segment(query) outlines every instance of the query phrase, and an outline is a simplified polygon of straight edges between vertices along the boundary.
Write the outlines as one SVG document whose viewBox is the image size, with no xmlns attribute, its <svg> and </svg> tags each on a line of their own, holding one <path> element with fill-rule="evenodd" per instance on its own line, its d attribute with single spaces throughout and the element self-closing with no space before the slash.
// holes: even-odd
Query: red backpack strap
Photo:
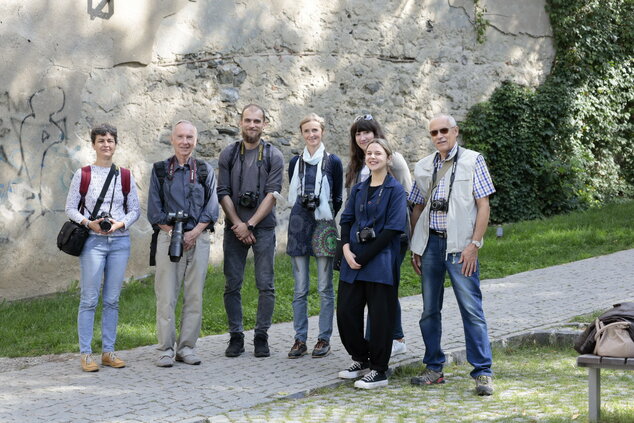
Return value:
<svg viewBox="0 0 634 423">
<path fill-rule="evenodd" d="M 121 175 L 122 192 L 124 197 L 123 205 L 126 215 L 128 211 L 127 202 L 128 195 L 130 191 L 131 180 L 130 171 L 129 169 L 121 167 L 120 169 Z"/>
<path fill-rule="evenodd" d="M 92 166 L 88 165 L 81 168 L 81 181 L 79 189 L 79 192 L 81 196 L 80 201 L 78 207 L 83 215 L 85 203 L 85 198 L 87 194 L 90 183 L 91 177 L 91 167 Z"/>
</svg>

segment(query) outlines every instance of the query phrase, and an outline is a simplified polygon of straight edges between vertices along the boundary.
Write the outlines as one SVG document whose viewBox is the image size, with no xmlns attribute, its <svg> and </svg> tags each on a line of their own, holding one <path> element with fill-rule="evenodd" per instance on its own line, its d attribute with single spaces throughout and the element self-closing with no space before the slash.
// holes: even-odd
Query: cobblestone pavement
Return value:
<svg viewBox="0 0 634 423">
<path fill-rule="evenodd" d="M 158 352 L 151 346 L 120 352 L 129 366 L 123 369 L 102 368 L 98 373 L 83 373 L 79 368 L 79 354 L 64 354 L 58 360 L 0 372 L 0 422 L 201 422 L 232 410 L 241 410 L 282 397 L 301 396 L 313 389 L 338 384 L 337 372 L 349 365 L 350 359 L 343 348 L 336 329 L 331 341 L 333 349 L 329 356 L 317 360 L 307 356 L 294 360 L 287 359 L 286 355 L 293 342 L 292 323 L 275 324 L 270 330 L 271 358 L 257 358 L 253 356 L 252 331 L 246 333 L 246 353 L 237 358 L 227 358 L 223 355 L 229 335 L 218 335 L 201 338 L 198 344 L 198 353 L 203 361 L 200 366 L 191 366 L 180 363 L 171 368 L 157 368 L 154 364 Z M 614 302 L 634 301 L 634 249 L 608 255 L 482 282 L 485 311 L 492 340 L 501 339 L 527 331 L 546 328 L 566 321 L 573 316 L 611 307 Z M 422 304 L 420 296 L 401 298 L 408 353 L 398 356 L 396 366 L 420 360 L 424 351 L 418 325 Z M 447 350 L 463 348 L 464 344 L 462 327 L 455 299 L 449 289 L 445 296 L 443 319 L 443 347 Z M 309 349 L 316 341 L 317 318 L 310 318 Z"/>
</svg>

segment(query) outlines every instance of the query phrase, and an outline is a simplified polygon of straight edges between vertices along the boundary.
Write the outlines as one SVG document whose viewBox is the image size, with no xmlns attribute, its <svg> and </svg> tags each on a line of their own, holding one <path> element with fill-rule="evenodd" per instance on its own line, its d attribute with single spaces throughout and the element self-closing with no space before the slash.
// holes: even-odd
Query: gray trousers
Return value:
<svg viewBox="0 0 634 423">
<path fill-rule="evenodd" d="M 243 315 L 241 293 L 244 276 L 247 254 L 250 248 L 253 248 L 255 271 L 255 283 L 259 293 L 255 330 L 256 334 L 266 334 L 271 324 L 275 301 L 274 276 L 274 260 L 276 243 L 275 228 L 257 228 L 253 231 L 257 242 L 249 247 L 236 238 L 231 228 L 225 228 L 223 244 L 224 252 L 224 269 L 225 281 L 224 301 L 230 333 L 243 333 Z"/>
<path fill-rule="evenodd" d="M 183 255 L 178 263 L 171 262 L 168 253 L 170 237 L 165 231 L 161 231 L 158 236 L 156 258 L 155 292 L 157 304 L 156 312 L 157 326 L 158 349 L 164 351 L 173 350 L 176 343 L 176 352 L 180 355 L 185 356 L 193 352 L 201 330 L 202 314 L 203 290 L 208 268 L 210 245 L 210 235 L 208 231 L 201 233 L 197 239 L 195 247 L 187 251 L 183 251 Z M 180 293 L 181 283 L 183 284 L 183 305 L 181 315 L 179 340 L 176 339 L 175 316 L 175 308 Z"/>
</svg>

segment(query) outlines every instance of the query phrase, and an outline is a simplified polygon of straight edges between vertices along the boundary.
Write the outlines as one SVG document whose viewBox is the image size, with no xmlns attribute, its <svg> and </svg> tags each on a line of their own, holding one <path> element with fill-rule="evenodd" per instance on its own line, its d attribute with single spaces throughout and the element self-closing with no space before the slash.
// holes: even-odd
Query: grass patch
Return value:
<svg viewBox="0 0 634 423">
<path fill-rule="evenodd" d="M 287 417 L 302 416 L 302 421 L 325 421 L 319 418 L 325 416 L 332 422 L 345 421 L 376 422 L 380 421 L 413 422 L 441 421 L 446 422 L 564 422 L 587 421 L 587 370 L 576 366 L 576 354 L 572 348 L 535 346 L 494 349 L 495 393 L 490 397 L 478 397 L 474 392 L 474 383 L 469 374 L 472 368 L 467 364 L 454 364 L 444 367 L 447 384 L 424 387 L 410 385 L 410 378 L 422 371 L 422 367 L 406 367 L 398 370 L 390 379 L 388 387 L 371 391 L 353 389 L 352 382 L 343 384 L 336 388 L 318 390 L 308 397 L 298 400 L 282 400 L 234 413 L 224 414 L 229 421 L 256 421 L 281 422 Z M 602 375 L 602 422 L 619 423 L 634 422 L 634 372 L 603 370 Z"/>
<path fill-rule="evenodd" d="M 541 220 L 505 225 L 503 238 L 495 238 L 495 227 L 489 228 L 484 247 L 480 253 L 482 279 L 498 278 L 521 272 L 574 261 L 634 247 L 634 226 L 630 223 L 634 212 L 634 200 Z M 77 351 L 77 331 L 76 318 L 79 301 L 79 292 L 76 283 L 68 291 L 50 297 L 0 303 L 0 357 L 28 356 Z M 155 343 L 155 301 L 152 277 L 125 284 L 120 299 L 120 316 L 117 349 L 123 350 Z M 202 336 L 228 332 L 223 300 L 224 278 L 221 266 L 210 266 L 204 291 Z M 274 322 L 292 321 L 292 304 L 294 285 L 289 257 L 278 253 L 275 264 L 277 301 L 273 318 Z M 254 328 L 258 294 L 254 282 L 253 260 L 248 260 L 242 293 L 245 329 Z M 400 296 L 420 295 L 420 281 L 407 259 L 403 262 Z M 319 313 L 319 298 L 315 283 L 311 283 L 309 298 L 309 314 L 314 315 Z M 97 309 L 93 350 L 100 351 L 100 327 L 101 311 Z M 314 260 L 311 264 L 311 275 L 316 279 Z M 335 271 L 335 289 L 338 276 Z M 178 315 L 181 306 L 179 300 Z"/>
</svg>

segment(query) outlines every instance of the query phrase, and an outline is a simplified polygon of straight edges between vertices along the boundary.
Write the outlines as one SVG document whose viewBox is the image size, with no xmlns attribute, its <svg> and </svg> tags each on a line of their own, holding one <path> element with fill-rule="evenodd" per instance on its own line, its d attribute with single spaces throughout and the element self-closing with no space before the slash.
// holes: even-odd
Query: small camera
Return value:
<svg viewBox="0 0 634 423">
<path fill-rule="evenodd" d="M 96 217 L 100 219 L 103 218 L 103 219 L 99 224 L 101 230 L 105 232 L 109 231 L 111 229 L 112 225 L 111 220 L 109 220 L 113 217 L 107 212 L 102 212 Z"/>
<path fill-rule="evenodd" d="M 362 243 L 366 243 L 371 241 L 375 239 L 376 235 L 374 229 L 370 227 L 364 227 L 364 228 L 357 232 L 356 234 L 357 242 Z"/>
<path fill-rule="evenodd" d="M 319 197 L 318 197 L 313 193 L 308 193 L 310 194 L 306 194 L 302 195 L 301 200 L 301 205 L 305 208 L 310 211 L 315 211 L 319 206 L 320 202 Z"/>
<path fill-rule="evenodd" d="M 449 204 L 447 200 L 443 198 L 440 199 L 432 200 L 431 205 L 431 210 L 434 211 L 447 212 Z"/>
<path fill-rule="evenodd" d="M 241 207 L 248 208 L 256 208 L 258 202 L 259 194 L 254 192 L 248 191 L 245 192 L 239 196 L 239 204 Z"/>
</svg>

